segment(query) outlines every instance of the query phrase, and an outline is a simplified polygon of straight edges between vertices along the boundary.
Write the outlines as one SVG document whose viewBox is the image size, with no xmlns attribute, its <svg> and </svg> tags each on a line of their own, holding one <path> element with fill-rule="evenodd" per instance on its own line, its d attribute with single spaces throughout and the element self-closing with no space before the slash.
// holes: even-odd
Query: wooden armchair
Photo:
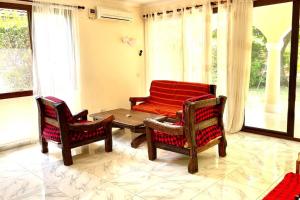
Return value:
<svg viewBox="0 0 300 200">
<path fill-rule="evenodd" d="M 64 165 L 68 166 L 73 164 L 71 152 L 71 148 L 77 147 L 101 140 L 105 140 L 105 152 L 112 152 L 112 121 L 115 117 L 110 116 L 102 120 L 91 122 L 87 120 L 87 115 L 89 111 L 85 110 L 73 116 L 65 102 L 61 100 L 54 97 L 37 97 L 36 99 L 38 107 L 39 117 L 39 137 L 42 149 L 42 153 L 48 153 L 48 140 L 58 144 L 59 147 L 62 148 L 62 153 Z"/>
<path fill-rule="evenodd" d="M 196 173 L 198 170 L 198 164 L 197 153 L 205 150 L 213 146 L 218 144 L 219 150 L 219 156 L 223 157 L 226 156 L 226 148 L 227 144 L 223 124 L 223 113 L 227 97 L 221 96 L 215 99 L 215 95 L 207 94 L 199 97 L 188 99 L 184 104 L 182 118 L 179 122 L 173 123 L 169 123 L 159 122 L 152 119 L 146 119 L 144 123 L 146 127 L 146 131 L 148 150 L 148 156 L 150 160 L 155 160 L 157 156 L 157 148 L 159 148 L 187 155 L 190 157 L 188 168 L 188 173 Z"/>
</svg>

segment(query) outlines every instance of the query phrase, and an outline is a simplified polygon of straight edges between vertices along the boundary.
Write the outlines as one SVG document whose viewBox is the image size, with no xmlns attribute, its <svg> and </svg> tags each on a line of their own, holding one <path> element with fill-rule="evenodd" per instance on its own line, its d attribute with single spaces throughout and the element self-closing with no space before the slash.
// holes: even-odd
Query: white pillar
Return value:
<svg viewBox="0 0 300 200">
<path fill-rule="evenodd" d="M 266 112 L 277 113 L 281 111 L 280 104 L 280 78 L 281 56 L 281 51 L 283 46 L 283 42 L 278 42 L 280 43 L 267 43 L 268 57 L 267 62 L 266 93 L 266 101 L 265 108 Z"/>
</svg>

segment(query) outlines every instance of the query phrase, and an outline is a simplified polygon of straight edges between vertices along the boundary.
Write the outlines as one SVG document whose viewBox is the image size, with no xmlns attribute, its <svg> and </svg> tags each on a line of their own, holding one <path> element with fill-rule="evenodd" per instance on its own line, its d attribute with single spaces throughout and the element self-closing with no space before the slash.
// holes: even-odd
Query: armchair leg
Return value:
<svg viewBox="0 0 300 200">
<path fill-rule="evenodd" d="M 105 140 L 105 152 L 112 152 L 112 125 L 110 124 L 111 125 L 107 127 L 106 132 L 107 136 Z"/>
<path fill-rule="evenodd" d="M 42 139 L 40 143 L 41 143 L 41 149 L 42 147 L 41 152 L 44 153 L 48 153 L 48 142 Z"/>
<path fill-rule="evenodd" d="M 62 148 L 62 152 L 63 160 L 65 166 L 69 166 L 73 164 L 72 156 L 71 153 L 71 149 L 69 148 Z"/>
<path fill-rule="evenodd" d="M 226 156 L 226 152 L 227 142 L 225 136 L 222 136 L 221 140 L 220 138 L 220 143 L 218 145 L 219 156 L 221 157 L 225 157 Z"/>
<path fill-rule="evenodd" d="M 188 167 L 188 172 L 192 174 L 196 173 L 197 171 L 198 173 L 198 162 L 197 153 L 196 149 L 192 148 L 190 151 L 190 157 Z"/>
<path fill-rule="evenodd" d="M 147 142 L 148 152 L 148 156 L 149 160 L 155 160 L 157 157 L 157 147 L 156 149 L 154 142 L 153 144 L 152 135 L 153 130 L 151 128 L 147 127 L 146 128 L 146 134 Z"/>
</svg>

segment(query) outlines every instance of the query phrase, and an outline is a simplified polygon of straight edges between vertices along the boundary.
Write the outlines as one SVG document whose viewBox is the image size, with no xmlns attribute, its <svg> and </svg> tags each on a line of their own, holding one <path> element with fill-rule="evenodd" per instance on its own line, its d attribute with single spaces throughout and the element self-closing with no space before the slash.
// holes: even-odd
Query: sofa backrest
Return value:
<svg viewBox="0 0 300 200">
<path fill-rule="evenodd" d="M 210 93 L 215 94 L 215 86 L 213 85 L 199 83 L 185 82 L 174 81 L 164 80 L 154 80 L 151 84 L 150 91 L 150 95 L 149 102 L 153 103 L 166 105 L 173 106 L 182 106 L 184 101 L 192 97 L 200 96 L 206 94 Z"/>
</svg>

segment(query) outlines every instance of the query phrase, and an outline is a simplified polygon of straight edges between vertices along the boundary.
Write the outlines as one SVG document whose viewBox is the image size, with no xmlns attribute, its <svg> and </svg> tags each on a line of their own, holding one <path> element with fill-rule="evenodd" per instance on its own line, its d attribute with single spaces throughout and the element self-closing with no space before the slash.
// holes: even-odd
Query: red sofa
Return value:
<svg viewBox="0 0 300 200">
<path fill-rule="evenodd" d="M 196 97 L 205 94 L 211 94 L 216 95 L 216 86 L 214 85 L 205 84 L 188 82 L 183 82 L 164 80 L 155 80 L 151 82 L 150 92 L 150 96 L 146 97 L 130 97 L 131 107 L 132 110 L 146 112 L 163 115 L 167 116 L 171 118 L 176 118 L 178 111 L 182 110 L 182 106 L 184 101 L 192 97 Z"/>
</svg>

